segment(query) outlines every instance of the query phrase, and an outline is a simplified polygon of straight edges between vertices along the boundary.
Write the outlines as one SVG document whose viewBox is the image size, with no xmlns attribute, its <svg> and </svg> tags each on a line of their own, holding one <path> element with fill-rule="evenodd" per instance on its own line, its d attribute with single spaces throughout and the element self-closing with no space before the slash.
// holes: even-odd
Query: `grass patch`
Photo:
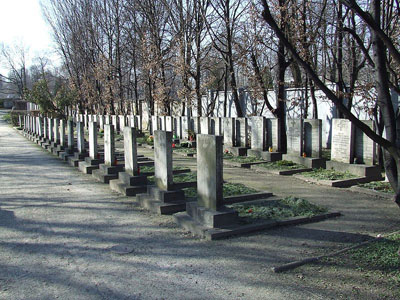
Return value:
<svg viewBox="0 0 400 300">
<path fill-rule="evenodd" d="M 224 183 L 223 186 L 223 197 L 235 196 L 239 195 L 257 193 L 258 191 L 252 188 L 250 188 L 242 184 L 236 183 Z M 191 187 L 189 188 L 184 188 L 183 190 L 187 198 L 196 198 L 197 196 L 197 188 Z M 188 178 L 191 180 L 180 181 L 180 182 L 191 181 L 196 181 L 197 179 L 197 175 Z M 175 181 L 175 177 L 179 176 L 177 175 L 175 176 L 174 177 L 174 182 L 178 182 L 179 181 Z M 197 173 L 193 173 L 191 174 L 195 174 Z"/>
<path fill-rule="evenodd" d="M 142 144 L 147 144 L 153 146 L 154 144 L 154 140 L 153 136 L 151 136 L 147 134 L 141 137 L 137 137 L 136 139 L 137 143 Z"/>
<path fill-rule="evenodd" d="M 321 158 L 323 158 L 327 160 L 331 160 L 331 149 L 324 148 L 322 149 Z"/>
<path fill-rule="evenodd" d="M 176 183 L 189 182 L 196 181 L 197 179 L 197 173 L 195 172 L 192 172 L 188 173 L 184 173 L 173 175 L 173 182 Z M 154 181 L 154 176 L 148 176 L 148 180 L 150 184 L 154 184 L 155 180 Z M 140 172 L 144 172 L 142 168 Z M 154 167 L 153 170 L 154 172 Z"/>
<path fill-rule="evenodd" d="M 378 240 L 358 249 L 351 250 L 349 253 L 351 261 L 355 264 L 357 268 L 364 272 L 368 272 L 376 274 L 377 272 L 385 276 L 389 276 L 391 281 L 392 281 L 398 285 L 400 284 L 400 256 L 398 252 L 400 248 L 400 233 L 397 233 L 385 238 Z"/>
<path fill-rule="evenodd" d="M 303 216 L 304 217 L 310 217 L 328 212 L 326 208 L 318 206 L 304 199 L 293 197 L 287 197 L 281 200 L 271 201 L 266 201 L 260 202 L 256 204 L 234 204 L 229 206 L 238 212 L 240 217 L 246 218 L 250 221 L 259 220 L 277 220 L 286 218 Z"/>
<path fill-rule="evenodd" d="M 291 161 L 283 160 L 279 160 L 281 161 L 270 162 L 259 164 L 259 166 L 267 169 L 276 170 L 288 170 L 301 169 L 306 168 L 305 166 L 298 164 L 295 163 Z"/>
<path fill-rule="evenodd" d="M 372 182 L 360 184 L 357 186 L 364 188 L 370 189 L 381 192 L 390 193 L 394 193 L 394 192 L 389 182 L 379 181 L 374 181 Z"/>
<path fill-rule="evenodd" d="M 149 172 L 153 172 L 155 171 L 155 167 L 153 166 L 141 166 L 140 169 L 141 172 L 145 172 L 145 173 Z M 180 170 L 187 169 L 186 167 L 176 166 L 175 167 L 174 165 L 173 170 Z"/>
<path fill-rule="evenodd" d="M 186 153 L 191 154 L 195 154 L 197 153 L 196 148 L 191 148 L 187 146 L 186 147 L 184 143 L 183 145 L 176 144 L 174 148 L 173 147 L 173 151 L 178 152 Z"/>
<path fill-rule="evenodd" d="M 246 163 L 259 162 L 260 160 L 259 158 L 250 156 L 234 156 L 233 154 L 229 153 L 224 153 L 223 158 L 223 159 L 228 160 L 234 162 L 242 163 Z"/>
<path fill-rule="evenodd" d="M 347 172 L 341 172 L 330 169 L 331 170 L 321 168 L 319 169 L 314 169 L 311 171 L 302 173 L 302 175 L 320 180 L 338 180 L 355 178 L 356 176 L 346 171 Z"/>
</svg>

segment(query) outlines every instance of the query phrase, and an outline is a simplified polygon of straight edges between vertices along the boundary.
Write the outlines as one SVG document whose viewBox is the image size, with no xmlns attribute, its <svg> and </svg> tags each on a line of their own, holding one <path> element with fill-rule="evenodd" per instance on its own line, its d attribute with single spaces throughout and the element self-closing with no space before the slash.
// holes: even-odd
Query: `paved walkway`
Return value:
<svg viewBox="0 0 400 300">
<path fill-rule="evenodd" d="M 294 194 L 343 212 L 343 217 L 317 223 L 262 232 L 250 236 L 210 242 L 194 238 L 173 224 L 172 217 L 152 215 L 136 207 L 130 198 L 120 196 L 109 189 L 107 185 L 97 183 L 89 176 L 82 174 L 24 138 L 0 120 L 0 299 L 245 299 L 337 299 L 337 293 L 321 285 L 308 283 L 301 279 L 293 272 L 286 274 L 274 274 L 269 270 L 273 266 L 347 246 L 365 239 L 369 235 L 399 227 L 398 209 L 390 201 L 341 190 L 310 185 L 290 177 L 256 175 L 251 171 L 229 168 L 224 169 L 225 180 L 245 183 L 263 190 L 270 190 L 279 195 Z M 193 165 L 195 161 L 177 157 L 176 164 Z M 130 253 L 118 254 L 115 248 L 127 248 Z M 328 280 L 330 275 L 320 272 L 319 277 Z M 140 150 L 145 155 L 148 150 Z"/>
</svg>

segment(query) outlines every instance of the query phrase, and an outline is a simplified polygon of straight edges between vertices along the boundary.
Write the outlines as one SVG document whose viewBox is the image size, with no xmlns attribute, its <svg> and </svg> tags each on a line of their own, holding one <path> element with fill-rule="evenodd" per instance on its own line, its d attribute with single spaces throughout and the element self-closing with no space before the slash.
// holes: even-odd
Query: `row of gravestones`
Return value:
<svg viewBox="0 0 400 300">
<path fill-rule="evenodd" d="M 178 138 L 188 140 L 188 131 L 192 130 L 196 134 L 202 134 L 223 135 L 224 148 L 236 154 L 246 154 L 250 156 L 257 156 L 269 161 L 273 161 L 282 159 L 279 142 L 279 128 L 277 119 L 270 119 L 263 117 L 237 118 L 203 117 L 190 117 L 152 116 L 150 124 L 150 135 L 156 130 L 170 131 Z M 332 134 L 331 161 L 341 163 L 374 165 L 376 161 L 376 146 L 372 140 L 355 127 L 347 119 L 333 119 Z M 325 167 L 325 161 L 321 159 L 322 151 L 322 120 L 308 120 L 292 119 L 287 121 L 287 154 L 282 157 L 310 167 Z M 84 123 L 86 129 L 90 121 L 97 122 L 98 126 L 103 129 L 105 124 L 112 124 L 115 131 L 123 130 L 126 125 L 142 131 L 143 127 L 142 119 L 139 115 L 121 116 L 114 116 L 86 115 L 81 114 L 76 116 L 76 120 Z M 373 121 L 364 121 L 369 126 L 373 128 Z M 249 147 L 249 136 L 251 142 Z"/>
<path fill-rule="evenodd" d="M 158 213 L 169 214 L 184 211 L 185 216 L 191 219 L 193 223 L 208 228 L 215 228 L 228 227 L 238 221 L 238 216 L 236 212 L 224 206 L 223 191 L 223 136 L 197 134 L 197 201 L 187 203 L 182 189 L 177 189 L 173 181 L 172 140 L 173 136 L 172 132 L 158 130 L 154 131 L 154 169 L 155 185 L 148 185 L 146 175 L 140 174 L 139 163 L 139 157 L 137 153 L 136 128 L 125 126 L 123 130 L 124 144 L 124 163 L 117 166 L 115 156 L 115 148 L 114 125 L 104 124 L 104 157 L 100 159 L 97 138 L 99 127 L 95 121 L 88 121 L 89 137 L 88 148 L 84 138 L 84 122 L 77 121 L 76 126 L 77 138 L 74 140 L 74 123 L 71 119 L 67 121 L 67 138 L 69 144 L 65 145 L 65 121 L 51 118 L 45 118 L 27 115 L 23 119 L 24 134 L 53 153 L 63 158 L 77 158 L 82 159 L 79 164 L 83 162 L 87 163 L 94 159 L 99 162 L 98 168 L 93 170 L 93 176 L 98 179 L 96 172 L 102 173 L 106 170 L 113 170 L 114 177 L 107 180 L 112 188 L 121 192 L 121 186 L 135 190 L 136 199 L 142 206 Z"/>
</svg>

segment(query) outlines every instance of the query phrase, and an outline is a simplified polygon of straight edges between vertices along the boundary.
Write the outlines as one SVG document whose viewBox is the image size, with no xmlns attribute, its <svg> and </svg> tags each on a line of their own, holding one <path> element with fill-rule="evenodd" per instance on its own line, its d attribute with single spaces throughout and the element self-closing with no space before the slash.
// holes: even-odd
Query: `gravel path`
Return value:
<svg viewBox="0 0 400 300">
<path fill-rule="evenodd" d="M 309 284 L 294 274 L 274 274 L 269 270 L 272 266 L 337 249 L 363 240 L 370 234 L 390 230 L 399 224 L 398 209 L 389 201 L 350 192 L 307 184 L 296 179 L 277 176 L 257 175 L 252 171 L 226 168 L 223 174 L 226 180 L 245 183 L 260 189 L 272 191 L 279 195 L 295 194 L 345 213 L 343 217 L 318 223 L 267 231 L 245 237 L 210 242 L 191 237 L 188 233 L 175 226 L 170 216 L 153 215 L 136 207 L 131 198 L 122 197 L 110 190 L 107 185 L 95 182 L 92 177 L 82 174 L 24 138 L 0 120 L 0 299 L 245 299 L 336 299 L 335 292 L 321 285 Z M 177 164 L 192 165 L 196 161 L 177 157 Z M 149 153 L 142 149 L 138 153 Z M 322 277 L 328 274 L 317 274 Z"/>
</svg>

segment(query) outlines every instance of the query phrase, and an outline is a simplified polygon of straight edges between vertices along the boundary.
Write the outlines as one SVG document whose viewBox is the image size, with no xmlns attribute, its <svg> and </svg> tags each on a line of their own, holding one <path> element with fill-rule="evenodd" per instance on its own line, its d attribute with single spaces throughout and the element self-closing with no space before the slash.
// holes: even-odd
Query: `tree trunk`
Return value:
<svg viewBox="0 0 400 300">
<path fill-rule="evenodd" d="M 378 105 L 381 112 L 386 134 L 386 139 L 390 141 L 395 148 L 397 148 L 397 155 L 393 155 L 394 153 L 388 153 L 388 151 L 383 151 L 384 163 L 386 174 L 395 193 L 394 200 L 400 208 L 400 188 L 398 172 L 400 169 L 399 145 L 398 145 L 395 115 L 389 90 L 389 86 L 386 63 L 386 48 L 383 42 L 376 32 L 372 29 L 372 40 L 373 58 L 375 66 L 375 73 L 376 83 L 375 81 L 378 97 Z M 381 2 L 380 0 L 374 0 L 371 9 L 373 18 L 378 27 L 380 28 L 380 20 L 381 10 L 380 6 Z"/>
</svg>

